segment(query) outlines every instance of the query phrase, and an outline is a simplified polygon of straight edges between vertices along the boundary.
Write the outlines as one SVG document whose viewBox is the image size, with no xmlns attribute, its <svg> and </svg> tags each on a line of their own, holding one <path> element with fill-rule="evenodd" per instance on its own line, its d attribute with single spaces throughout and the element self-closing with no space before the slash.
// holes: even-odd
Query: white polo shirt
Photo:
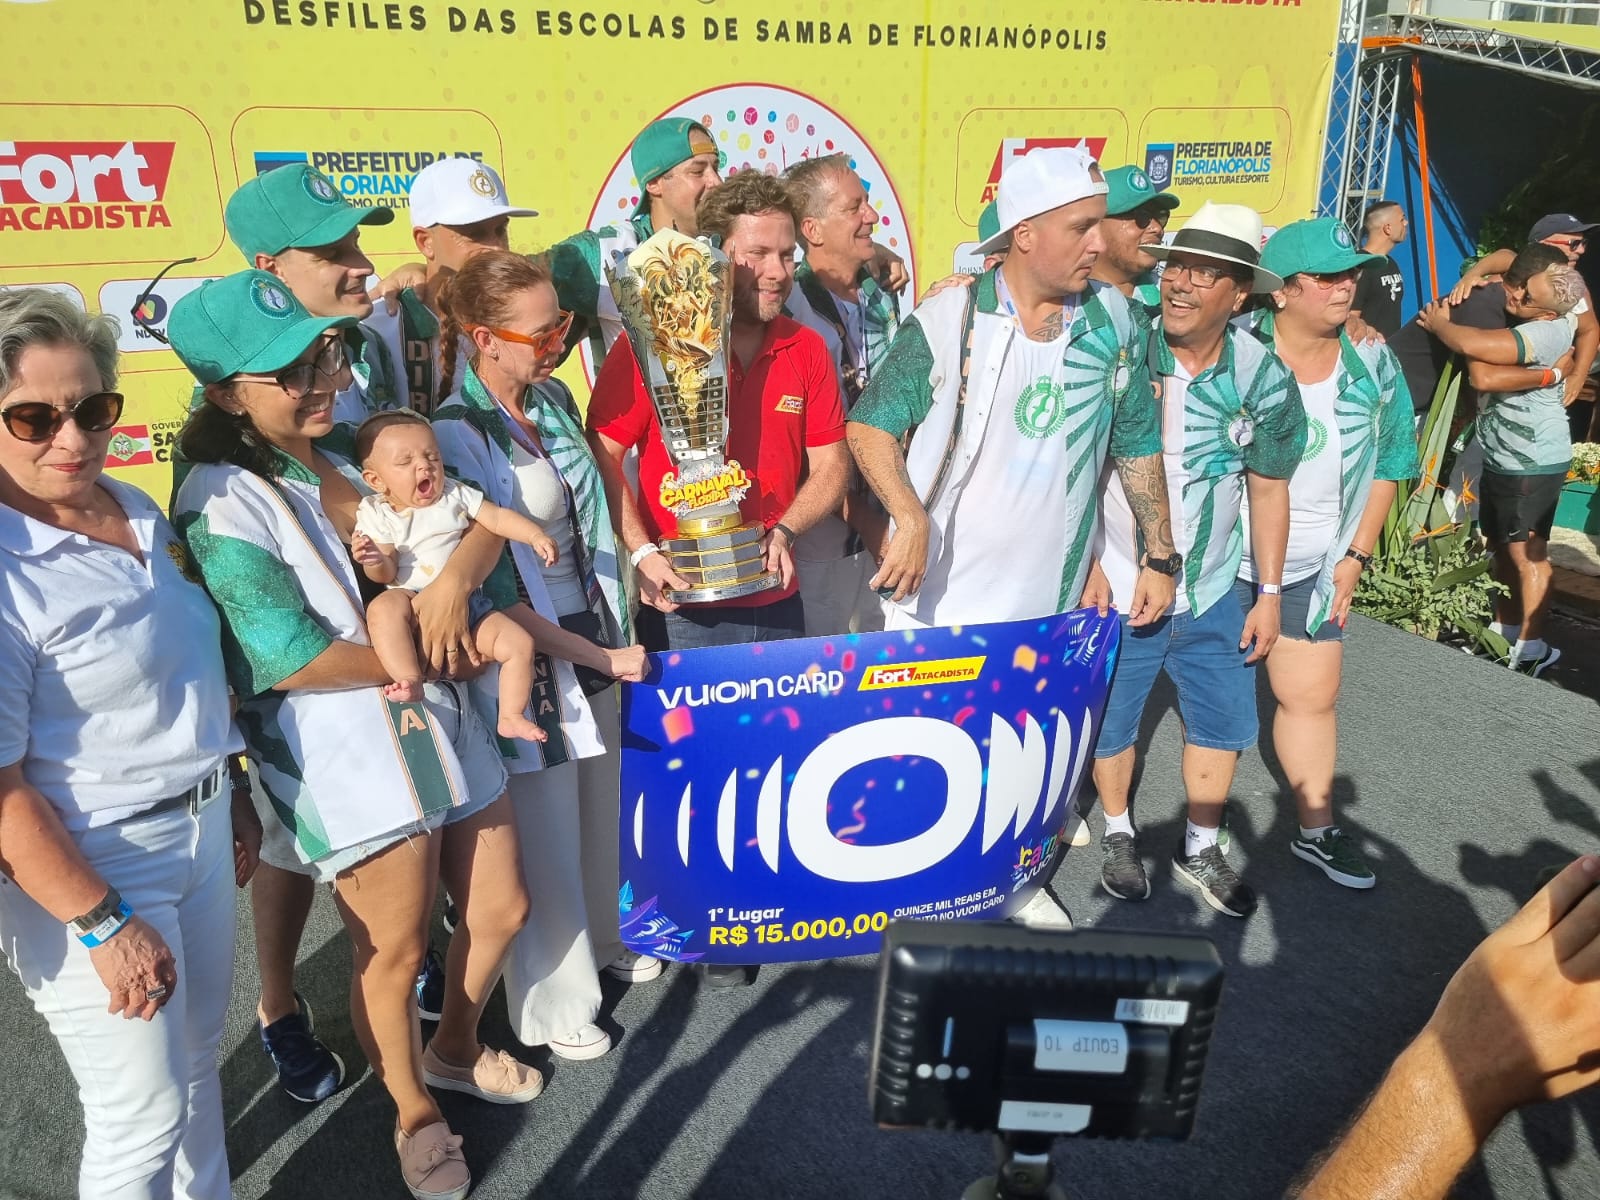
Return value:
<svg viewBox="0 0 1600 1200">
<path fill-rule="evenodd" d="M 186 790 L 213 773 L 223 758 L 244 748 L 232 719 L 221 650 L 219 617 L 205 590 L 185 576 L 193 573 L 183 544 L 149 496 L 104 475 L 98 484 L 119 503 L 133 528 L 144 563 L 124 551 L 45 524 L 0 504 L 0 765 L 22 764 L 25 779 L 51 802 L 72 834 L 125 819 Z"/>
</svg>

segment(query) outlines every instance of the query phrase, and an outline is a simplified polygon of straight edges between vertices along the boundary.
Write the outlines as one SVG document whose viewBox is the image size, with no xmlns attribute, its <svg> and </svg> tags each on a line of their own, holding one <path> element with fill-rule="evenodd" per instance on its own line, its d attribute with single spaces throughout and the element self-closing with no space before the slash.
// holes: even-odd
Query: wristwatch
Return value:
<svg viewBox="0 0 1600 1200">
<path fill-rule="evenodd" d="M 1160 557 L 1146 554 L 1144 565 L 1150 569 L 1170 577 L 1175 577 L 1180 570 L 1184 561 L 1181 553 L 1174 551 L 1170 556 Z"/>
</svg>

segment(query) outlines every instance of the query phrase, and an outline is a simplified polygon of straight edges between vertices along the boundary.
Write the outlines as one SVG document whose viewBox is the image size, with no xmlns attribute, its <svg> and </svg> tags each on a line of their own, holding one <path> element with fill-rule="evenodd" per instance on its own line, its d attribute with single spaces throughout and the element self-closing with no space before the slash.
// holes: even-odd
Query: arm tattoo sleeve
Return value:
<svg viewBox="0 0 1600 1200">
<path fill-rule="evenodd" d="M 1174 548 L 1170 505 L 1162 456 L 1157 454 L 1138 458 L 1117 460 L 1116 468 L 1131 510 L 1135 517 L 1148 553 L 1156 557 L 1167 557 L 1173 553 Z"/>
</svg>

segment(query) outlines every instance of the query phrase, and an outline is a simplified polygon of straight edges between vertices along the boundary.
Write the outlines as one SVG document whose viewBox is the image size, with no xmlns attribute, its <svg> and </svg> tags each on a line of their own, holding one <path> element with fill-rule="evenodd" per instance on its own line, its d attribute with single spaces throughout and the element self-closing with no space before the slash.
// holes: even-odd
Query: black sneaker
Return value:
<svg viewBox="0 0 1600 1200">
<path fill-rule="evenodd" d="M 445 974 L 442 962 L 430 946 L 427 952 L 423 966 L 416 979 L 415 986 L 418 1013 L 421 1019 L 437 1023 L 441 1018 L 445 992 Z"/>
<path fill-rule="evenodd" d="M 1173 862 L 1178 877 L 1196 887 L 1205 901 L 1214 909 L 1226 915 L 1239 918 L 1247 917 L 1255 911 L 1257 903 L 1253 889 L 1243 882 L 1227 861 L 1218 847 L 1212 844 L 1193 856 L 1185 856 L 1181 850 L 1174 855 Z"/>
<path fill-rule="evenodd" d="M 1297 836 L 1290 842 L 1293 855 L 1318 867 L 1335 882 L 1353 889 L 1371 889 L 1375 884 L 1375 875 L 1362 857 L 1353 840 L 1335 826 L 1322 836 L 1314 838 Z"/>
<path fill-rule="evenodd" d="M 456 930 L 459 919 L 458 911 L 453 900 L 447 899 L 442 918 L 442 923 L 446 932 L 453 935 Z"/>
<path fill-rule="evenodd" d="M 698 976 L 701 988 L 722 991 L 746 987 L 752 984 L 755 972 L 743 966 L 707 964 L 695 964 L 694 973 Z"/>
<path fill-rule="evenodd" d="M 1103 855 L 1101 882 L 1105 891 L 1117 898 L 1127 900 L 1142 900 L 1148 898 L 1150 891 L 1149 881 L 1136 849 L 1134 835 L 1117 832 L 1104 835 L 1101 842 Z"/>
<path fill-rule="evenodd" d="M 258 1026 L 263 1049 L 273 1061 L 281 1087 L 291 1098 L 304 1103 L 317 1103 L 328 1098 L 340 1088 L 345 1078 L 345 1068 L 342 1060 L 314 1036 L 310 1006 L 296 993 L 297 1011 L 264 1027 Z"/>
<path fill-rule="evenodd" d="M 1562 654 L 1560 650 L 1552 646 L 1547 645 L 1545 651 L 1536 659 L 1519 661 L 1516 666 L 1512 669 L 1519 673 L 1537 678 L 1560 660 Z"/>
</svg>

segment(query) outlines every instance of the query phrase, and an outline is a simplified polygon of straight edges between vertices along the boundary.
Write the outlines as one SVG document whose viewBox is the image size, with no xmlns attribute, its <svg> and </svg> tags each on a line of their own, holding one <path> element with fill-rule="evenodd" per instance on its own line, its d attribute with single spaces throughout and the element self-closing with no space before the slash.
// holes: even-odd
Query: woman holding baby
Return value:
<svg viewBox="0 0 1600 1200">
<path fill-rule="evenodd" d="M 222 617 L 224 650 L 265 830 L 262 859 L 330 884 L 355 950 L 349 1009 L 362 1049 L 398 1107 L 395 1140 L 405 1184 L 416 1198 L 464 1197 L 472 1181 L 460 1147 L 428 1089 L 445 1087 L 503 1104 L 530 1101 L 543 1087 L 539 1072 L 477 1042 L 477 1022 L 528 908 L 501 758 L 458 684 L 429 683 L 420 702 L 385 698 L 391 680 L 367 637 L 361 577 L 349 554 L 359 504 L 369 490 L 332 420 L 332 401 L 349 372 L 336 346 L 346 319 L 313 318 L 273 275 L 246 271 L 204 285 L 175 304 L 168 329 L 174 349 L 204 388 L 204 401 L 184 427 L 173 517 Z M 462 926 L 449 947 L 444 1015 L 426 1052 L 421 1049 L 412 985 L 424 955 L 437 880 L 442 878 L 460 910 Z M 477 653 L 465 617 L 470 589 L 453 575 L 439 581 L 460 628 L 446 630 L 450 667 Z"/>
</svg>

